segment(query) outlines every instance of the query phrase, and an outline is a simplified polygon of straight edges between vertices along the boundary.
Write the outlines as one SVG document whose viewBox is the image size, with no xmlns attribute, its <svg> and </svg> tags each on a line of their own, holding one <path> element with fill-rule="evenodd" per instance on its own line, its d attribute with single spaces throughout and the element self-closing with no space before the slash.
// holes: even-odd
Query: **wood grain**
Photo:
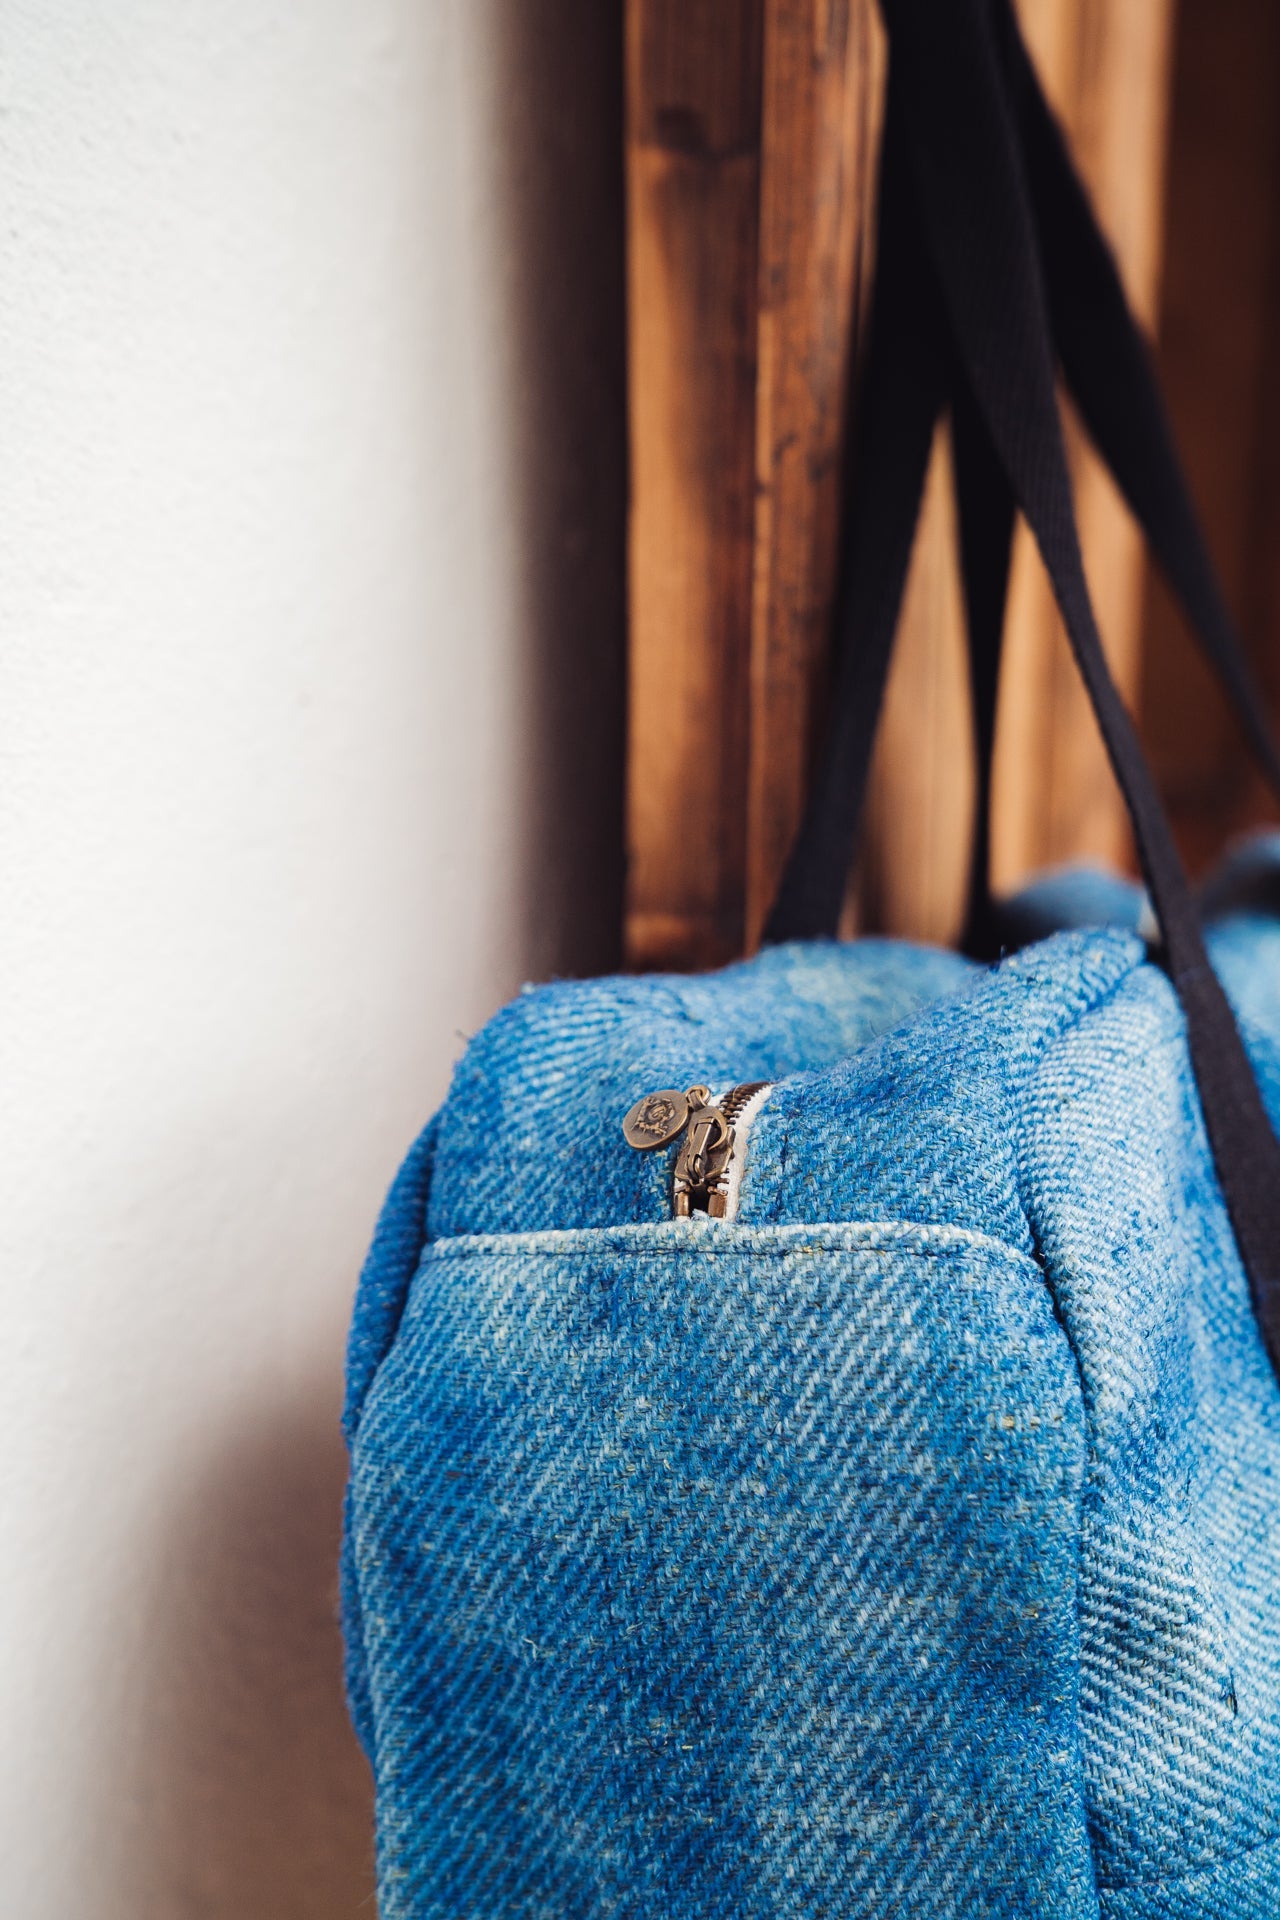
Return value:
<svg viewBox="0 0 1280 1920">
<path fill-rule="evenodd" d="M 1159 281 L 1173 8 L 1170 0 L 1021 0 L 1020 13 L 1027 40 L 1118 259 L 1130 301 L 1149 330 L 1154 327 Z M 1015 541 L 995 772 L 992 865 L 997 888 L 1011 887 L 1037 868 L 1084 857 L 1122 866 L 1133 863 L 1127 818 L 1038 556 L 1024 526 Z M 1141 537 L 1098 459 L 1068 415 L 1068 435 L 1083 553 L 1095 611 L 1115 680 L 1132 709 L 1139 699 L 1145 560 Z"/>
<path fill-rule="evenodd" d="M 761 190 L 753 612 L 752 616 L 746 925 L 747 945 L 756 943 L 798 826 L 821 724 L 835 561 L 840 462 L 847 415 L 849 375 L 861 342 L 871 283 L 876 165 L 885 58 L 883 34 L 873 0 L 766 0 Z"/>
<path fill-rule="evenodd" d="M 939 943 L 952 942 L 959 930 L 965 906 L 974 805 L 972 725 L 949 434 L 944 423 L 936 433 L 869 782 L 866 820 L 843 931 L 888 930 Z"/>
<path fill-rule="evenodd" d="M 858 903 L 860 924 L 912 937 L 952 941 L 963 919 L 973 792 L 962 609 L 955 573 L 955 521 L 938 476 L 947 451 L 936 447 L 874 765 Z M 999 710 L 994 785 L 992 866 L 996 887 L 1009 888 L 1038 867 L 1089 856 L 1121 864 L 1130 858 L 1127 822 L 1044 572 L 1024 526 L 1015 539 Z M 1063 123 L 1138 312 L 1150 323 L 1158 288 L 1172 0 L 1020 0 L 1019 17 L 1046 91 Z M 1106 473 L 1069 422 L 1068 435 L 1086 568 L 1105 645 L 1122 691 L 1134 703 L 1139 685 L 1144 560 L 1139 539 Z"/>
<path fill-rule="evenodd" d="M 834 567 L 840 438 L 871 263 L 875 160 L 885 53 L 871 0 L 628 0 L 628 177 L 631 469 L 628 955 L 634 965 L 714 965 L 755 941 L 799 817 L 820 724 Z M 964 897 L 974 781 L 945 433 L 935 449 L 873 774 L 855 916 L 862 924 L 946 941 L 958 930 Z M 1160 259 L 1161 198 L 1172 0 L 1021 0 L 1027 37 L 1083 167 L 1140 313 L 1152 314 Z M 997 757 L 993 864 L 999 885 L 1053 860 L 1088 854 L 1125 858 L 1125 821 L 1038 562 L 1024 536 L 1016 546 Z M 1138 687 L 1143 565 L 1139 545 L 1109 484 L 1075 434 L 1071 442 L 1087 568 L 1119 682 L 1131 698 Z"/>
<path fill-rule="evenodd" d="M 763 0 L 629 0 L 627 15 L 627 133 L 629 392 L 631 493 L 629 551 L 628 956 L 632 965 L 710 966 L 742 950 L 746 865 L 746 797 L 754 502 L 757 285 Z"/>
<path fill-rule="evenodd" d="M 1181 0 L 1171 104 L 1171 137 L 1159 359 L 1163 386 L 1212 553 L 1277 724 L 1280 720 L 1280 206 L 1280 11 L 1271 0 Z M 1203 871 L 1235 832 L 1276 818 L 1276 809 L 1243 750 L 1239 730 L 1155 574 L 1148 587 L 1142 685 L 1143 731 L 1184 855 L 1194 872 Z"/>
<path fill-rule="evenodd" d="M 628 174 L 631 469 L 628 957 L 634 966 L 714 964 L 754 944 L 800 815 L 817 729 L 834 569 L 838 470 L 857 317 L 866 305 L 883 47 L 874 0 L 758 0 L 758 4 L 630 0 L 628 15 Z"/>
</svg>

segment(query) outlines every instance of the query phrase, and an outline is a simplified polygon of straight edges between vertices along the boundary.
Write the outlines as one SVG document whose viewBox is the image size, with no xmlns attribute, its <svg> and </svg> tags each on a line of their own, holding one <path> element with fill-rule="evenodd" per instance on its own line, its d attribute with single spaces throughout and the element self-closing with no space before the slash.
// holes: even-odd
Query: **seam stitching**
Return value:
<svg viewBox="0 0 1280 1920">
<path fill-rule="evenodd" d="M 1086 1386 L 1082 1356 L 1064 1315 L 1030 1208 L 1031 1179 L 1028 1110 L 1032 1090 L 1053 1049 L 1082 1026 L 1086 1020 L 1110 1004 L 1137 973 L 1143 959 L 1139 955 L 1109 984 L 1044 1037 L 1029 1060 L 1017 1088 L 1014 1106 L 1015 1138 L 1014 1163 L 1019 1202 L 1048 1300 L 1075 1368 L 1085 1440 L 1085 1469 L 1081 1482 L 1077 1527 L 1075 1615 L 1078 1657 L 1083 1644 L 1081 1612 L 1085 1543 L 1083 1522 L 1086 1492 L 1097 1456 L 1095 1419 Z M 1102 1890 L 1085 1764 L 1088 1739 L 1078 1699 L 1075 1717 L 1077 1762 L 1080 1776 L 1080 1802 L 1096 1889 Z"/>
<path fill-rule="evenodd" d="M 533 1230 L 526 1233 L 464 1235 L 436 1238 L 424 1249 L 419 1271 L 432 1256 L 460 1259 L 514 1252 L 554 1252 L 567 1243 L 578 1243 L 572 1250 L 585 1252 L 614 1243 L 620 1252 L 633 1251 L 643 1257 L 778 1255 L 794 1245 L 803 1251 L 806 1240 L 818 1251 L 896 1251 L 906 1239 L 929 1243 L 916 1248 L 926 1257 L 940 1259 L 968 1248 L 992 1252 L 1043 1279 L 1041 1269 L 1030 1255 L 1004 1241 L 971 1229 L 939 1223 L 889 1220 L 864 1222 L 788 1223 L 723 1223 L 709 1229 L 695 1228 L 693 1233 L 670 1222 L 642 1222 L 608 1226 Z M 757 1248 L 743 1243 L 754 1236 L 768 1237 L 776 1244 Z M 648 1244 L 633 1245 L 638 1237 Z"/>
</svg>

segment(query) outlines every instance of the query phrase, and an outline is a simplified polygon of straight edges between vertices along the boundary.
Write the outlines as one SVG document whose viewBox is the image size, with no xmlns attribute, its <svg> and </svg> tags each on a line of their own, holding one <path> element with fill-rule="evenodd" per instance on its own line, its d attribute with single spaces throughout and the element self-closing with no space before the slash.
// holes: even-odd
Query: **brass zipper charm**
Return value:
<svg viewBox="0 0 1280 1920">
<path fill-rule="evenodd" d="M 673 1180 L 673 1216 L 680 1218 L 699 1210 L 714 1218 L 726 1218 L 736 1192 L 733 1174 L 741 1171 L 737 1160 L 746 1130 L 739 1125 L 747 1108 L 769 1088 L 770 1082 L 741 1083 L 714 1103 L 708 1088 L 698 1084 L 683 1091 L 668 1089 L 647 1095 L 633 1106 L 622 1123 L 627 1143 L 641 1152 L 667 1145 L 684 1135 L 675 1164 Z"/>
</svg>

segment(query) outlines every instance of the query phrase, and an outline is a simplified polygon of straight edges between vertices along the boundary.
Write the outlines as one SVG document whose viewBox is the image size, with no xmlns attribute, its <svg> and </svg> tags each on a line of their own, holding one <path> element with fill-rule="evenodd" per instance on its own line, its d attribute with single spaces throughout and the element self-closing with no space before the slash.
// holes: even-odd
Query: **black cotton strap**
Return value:
<svg viewBox="0 0 1280 1920">
<path fill-rule="evenodd" d="M 1092 438 L 1111 470 L 1229 698 L 1264 777 L 1280 797 L 1280 752 L 1265 719 L 1264 703 L 1220 591 L 1184 478 L 1146 342 L 1129 309 L 1121 278 L 1025 48 L 1009 0 L 990 0 L 993 29 L 1018 130 L 1026 186 L 1031 198 L 1055 348 L 1064 378 Z M 969 904 L 962 944 L 971 953 L 991 958 L 1000 950 L 1003 921 L 989 890 L 989 817 L 994 689 L 990 684 L 990 661 L 998 656 L 999 638 L 986 630 L 990 591 L 974 597 L 972 571 L 985 563 L 962 536 L 997 481 L 983 468 L 957 462 L 957 487 L 974 688 L 978 802 Z"/>
<path fill-rule="evenodd" d="M 1225 996 L 1207 958 L 1195 905 L 1131 722 L 1107 669 L 1085 583 L 1056 400 L 1047 309 L 1037 264 L 1031 206 L 1020 173 L 1014 124 L 1001 83 L 984 0 L 951 0 L 941 9 L 923 0 L 884 0 L 894 55 L 912 79 L 905 92 L 919 204 L 956 346 L 979 411 L 1043 555 L 1079 666 L 1132 817 L 1141 860 L 1164 941 L 1171 976 L 1186 1014 L 1191 1055 L 1217 1169 L 1273 1359 L 1280 1363 L 1280 1152 Z"/>
<path fill-rule="evenodd" d="M 1007 0 L 992 0 L 993 30 L 1017 124 L 1025 180 L 1033 209 L 1053 337 L 1064 377 L 1092 439 L 1117 482 L 1232 703 L 1261 770 L 1280 797 L 1280 752 L 1264 717 L 1266 709 L 1224 602 L 1180 465 L 1148 346 L 1130 311 L 1114 257 L 1099 228 L 1057 122 L 1046 101 Z"/>
<path fill-rule="evenodd" d="M 1146 342 L 1128 306 L 1121 279 L 1019 33 L 1009 0 L 991 0 L 993 28 L 1018 132 L 1027 189 L 1031 197 L 1054 343 L 1063 375 L 1092 438 L 1113 473 L 1239 718 L 1260 769 L 1280 797 L 1280 752 L 1265 719 L 1264 704 L 1223 599 L 1180 466 Z M 962 944 L 968 952 L 992 958 L 1000 949 L 1004 921 L 989 891 L 989 808 L 991 736 L 984 729 L 984 700 L 995 699 L 980 670 L 992 653 L 992 637 L 981 629 L 981 596 L 975 613 L 969 573 L 977 561 L 961 539 L 973 667 L 978 765 L 978 810 L 969 907 Z M 957 463 L 957 490 L 962 528 L 992 483 L 981 470 L 962 471 Z"/>
<path fill-rule="evenodd" d="M 939 294 L 912 208 L 913 195 L 900 85 L 889 71 L 881 161 L 878 221 L 879 250 L 866 360 L 856 404 L 856 433 L 846 437 L 853 459 L 846 474 L 844 524 L 833 623 L 833 686 L 827 739 L 808 799 L 803 825 L 764 933 L 765 942 L 834 933 L 838 925 L 932 442 L 946 392 Z"/>
<path fill-rule="evenodd" d="M 1037 540 L 1131 817 L 1149 891 L 1161 927 L 1170 975 L 1182 1005 L 1210 1144 L 1268 1351 L 1280 1373 L 1280 1152 L 1227 1001 L 1208 961 L 1192 896 L 1131 722 L 1108 672 L 1085 582 L 1054 386 L 1054 340 L 1047 283 L 1059 286 L 1058 345 L 1085 392 L 1127 475 L 1126 489 L 1167 527 L 1188 503 L 1181 484 L 1157 486 L 1149 469 L 1151 411 L 1131 408 L 1119 428 L 1106 381 L 1090 381 L 1091 348 L 1081 347 L 1083 323 L 1056 281 L 1042 273 L 1024 135 L 1038 123 L 1018 66 L 1015 31 L 1004 0 L 882 0 L 890 40 L 894 194 L 882 200 L 882 222 L 893 216 L 918 225 L 922 243 L 914 282 L 925 301 L 937 291 L 947 345 L 940 345 L 939 314 L 917 329 L 929 349 L 926 388 L 933 409 L 937 367 L 948 370 L 966 458 L 993 458 Z M 872 560 L 879 596 L 862 581 L 862 599 L 876 609 L 877 625 L 859 626 L 856 602 L 845 607 L 833 740 L 768 929 L 771 938 L 835 931 L 861 788 L 851 808 L 839 777 L 865 781 L 866 758 L 856 752 L 875 715 L 852 718 L 840 708 L 858 684 L 883 685 L 883 604 L 892 585 L 895 615 L 904 573 Z M 986 499 L 984 530 L 966 536 L 967 601 L 989 653 L 995 561 L 998 493 L 988 466 L 974 499 Z M 886 439 L 883 426 L 875 443 L 858 451 L 868 468 L 851 506 L 868 500 Z M 1230 679 L 1234 641 L 1228 624 L 1205 641 Z M 1041 126 L 1040 190 L 1062 187 Z M 974 663 L 975 691 L 988 685 L 981 649 Z M 1204 593 L 1193 566 L 1183 582 L 1189 596 Z M 1255 743 L 1268 741 L 1256 707 Z M 857 669 L 873 653 L 878 674 Z M 851 514 L 852 546 L 860 530 Z"/>
<path fill-rule="evenodd" d="M 966 952 L 982 958 L 995 958 L 1001 947 L 999 916 L 990 892 L 991 797 L 998 687 L 1015 510 L 1013 493 L 978 407 L 962 375 L 953 374 L 951 417 L 953 458 L 968 639 L 976 766 L 975 819 L 965 923 L 961 944 Z"/>
</svg>

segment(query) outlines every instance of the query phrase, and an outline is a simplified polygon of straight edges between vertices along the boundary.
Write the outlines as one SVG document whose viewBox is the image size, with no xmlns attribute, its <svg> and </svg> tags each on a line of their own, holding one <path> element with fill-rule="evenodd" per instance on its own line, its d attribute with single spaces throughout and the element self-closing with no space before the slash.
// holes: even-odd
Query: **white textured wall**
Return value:
<svg viewBox="0 0 1280 1920">
<path fill-rule="evenodd" d="M 621 489 L 615 10 L 580 0 L 5 0 L 0 7 L 0 1532 L 0 1912 L 27 1920 L 272 1920 L 369 1912 L 368 1785 L 340 1703 L 333 1564 L 343 1463 L 336 1433 L 341 1347 L 358 1256 L 397 1156 L 442 1090 L 460 1041 L 529 973 L 607 962 L 616 921 Z"/>
</svg>

